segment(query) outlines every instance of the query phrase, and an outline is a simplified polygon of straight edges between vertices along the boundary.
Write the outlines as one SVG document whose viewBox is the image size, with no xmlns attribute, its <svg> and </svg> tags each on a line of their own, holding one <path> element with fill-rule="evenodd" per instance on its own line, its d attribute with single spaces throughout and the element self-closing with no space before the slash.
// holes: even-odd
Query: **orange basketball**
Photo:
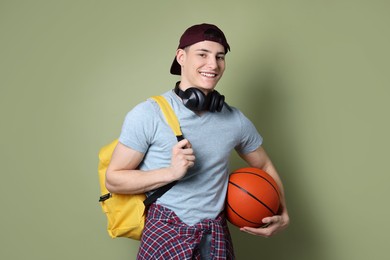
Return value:
<svg viewBox="0 0 390 260">
<path fill-rule="evenodd" d="M 232 224 L 238 227 L 242 227 L 246 226 L 251 227 L 260 227 L 265 223 L 261 222 L 263 218 L 275 215 L 279 209 L 280 201 L 280 192 L 278 186 L 273 178 L 263 170 L 256 168 L 247 167 L 236 170 L 230 174 L 226 202 L 226 217 Z"/>
</svg>

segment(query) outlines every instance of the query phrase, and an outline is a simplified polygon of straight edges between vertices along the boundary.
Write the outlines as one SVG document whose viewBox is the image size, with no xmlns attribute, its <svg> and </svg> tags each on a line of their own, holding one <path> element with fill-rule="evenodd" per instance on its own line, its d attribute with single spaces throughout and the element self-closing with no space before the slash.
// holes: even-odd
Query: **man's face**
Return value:
<svg viewBox="0 0 390 260">
<path fill-rule="evenodd" d="M 225 69 L 225 50 L 222 44 L 211 41 L 202 41 L 188 47 L 183 50 L 179 49 L 177 52 L 177 59 L 181 67 L 181 86 L 183 90 L 187 89 L 189 87 L 195 87 L 201 90 L 206 94 L 210 92 L 215 88 Z"/>
</svg>

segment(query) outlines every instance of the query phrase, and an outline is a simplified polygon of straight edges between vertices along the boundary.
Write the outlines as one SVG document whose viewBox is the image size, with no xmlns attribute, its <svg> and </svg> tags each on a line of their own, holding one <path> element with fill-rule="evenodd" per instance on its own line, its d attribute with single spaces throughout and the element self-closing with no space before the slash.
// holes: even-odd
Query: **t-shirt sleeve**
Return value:
<svg viewBox="0 0 390 260">
<path fill-rule="evenodd" d="M 238 153 L 245 154 L 249 153 L 254 151 L 262 145 L 263 139 L 252 122 L 243 114 L 239 110 L 239 114 L 241 129 L 241 136 L 239 144 L 235 147 L 235 148 Z"/>
<path fill-rule="evenodd" d="M 146 101 L 141 103 L 135 107 L 126 115 L 118 141 L 130 148 L 145 154 L 147 151 L 153 137 L 154 130 L 154 119 L 153 117 L 155 113 L 154 108 L 152 102 Z"/>
</svg>

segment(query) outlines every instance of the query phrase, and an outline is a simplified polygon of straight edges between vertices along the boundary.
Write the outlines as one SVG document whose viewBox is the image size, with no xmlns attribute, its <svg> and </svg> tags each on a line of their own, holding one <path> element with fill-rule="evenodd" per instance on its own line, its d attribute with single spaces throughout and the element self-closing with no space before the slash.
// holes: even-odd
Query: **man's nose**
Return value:
<svg viewBox="0 0 390 260">
<path fill-rule="evenodd" d="M 209 57 L 208 62 L 208 66 L 213 69 L 217 68 L 218 66 L 218 62 L 216 57 Z"/>
</svg>

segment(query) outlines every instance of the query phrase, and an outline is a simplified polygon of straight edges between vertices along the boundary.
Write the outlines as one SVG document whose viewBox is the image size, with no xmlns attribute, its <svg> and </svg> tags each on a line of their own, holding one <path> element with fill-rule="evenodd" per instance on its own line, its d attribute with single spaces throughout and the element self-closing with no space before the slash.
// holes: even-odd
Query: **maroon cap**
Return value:
<svg viewBox="0 0 390 260">
<path fill-rule="evenodd" d="M 211 24 L 207 24 L 203 23 L 189 27 L 183 34 L 180 39 L 179 45 L 177 49 L 182 49 L 188 46 L 195 44 L 195 43 L 208 40 L 209 41 L 213 41 L 219 43 L 224 46 L 226 54 L 229 50 L 230 52 L 230 47 L 227 41 L 223 32 L 216 26 Z M 170 70 L 171 74 L 177 75 L 181 75 L 181 66 L 177 61 L 175 57 Z"/>
</svg>

